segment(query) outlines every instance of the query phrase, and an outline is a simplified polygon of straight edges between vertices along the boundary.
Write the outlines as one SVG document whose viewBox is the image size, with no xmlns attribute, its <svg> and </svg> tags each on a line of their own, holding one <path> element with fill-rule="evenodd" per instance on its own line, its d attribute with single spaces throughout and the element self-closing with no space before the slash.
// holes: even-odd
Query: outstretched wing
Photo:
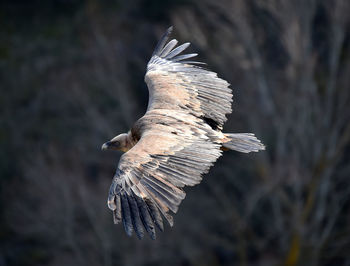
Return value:
<svg viewBox="0 0 350 266">
<path fill-rule="evenodd" d="M 138 237 L 142 238 L 144 233 L 143 226 L 151 237 L 155 238 L 155 225 L 163 231 L 162 213 L 172 227 L 173 221 L 170 211 L 176 213 L 179 205 L 186 195 L 182 188 L 186 185 L 192 186 L 201 182 L 201 174 L 206 173 L 221 154 L 220 145 L 212 141 L 216 136 L 211 128 L 201 120 L 183 112 L 171 111 L 152 111 L 144 116 L 145 123 L 152 121 L 158 121 L 151 125 L 149 129 L 145 131 L 137 144 L 121 157 L 118 167 L 111 186 L 108 201 L 109 208 L 113 210 L 115 223 L 123 222 L 125 230 L 130 236 L 134 229 Z"/>
<path fill-rule="evenodd" d="M 159 42 L 147 66 L 147 71 L 145 78 L 149 91 L 149 99 L 148 110 L 157 109 L 167 109 L 184 110 L 211 123 L 217 128 L 222 129 L 223 124 L 227 119 L 225 115 L 231 113 L 232 93 L 228 82 L 222 79 L 218 78 L 216 73 L 204 69 L 197 65 L 203 63 L 186 60 L 198 55 L 194 53 L 190 54 L 178 55 L 182 52 L 189 46 L 189 43 L 182 44 L 176 48 L 177 40 L 172 40 L 165 45 L 173 27 L 170 27 Z"/>
<path fill-rule="evenodd" d="M 173 220 L 170 212 L 176 213 L 179 205 L 185 196 L 185 192 L 181 189 L 186 185 L 191 186 L 200 183 L 202 174 L 207 172 L 211 166 L 221 154 L 219 138 L 221 133 L 212 129 L 221 129 L 226 119 L 225 114 L 231 112 L 232 95 L 227 82 L 217 77 L 215 73 L 203 69 L 186 60 L 197 54 L 178 55 L 190 44 L 184 44 L 174 49 L 177 41 L 173 40 L 166 44 L 168 36 L 171 31 L 171 27 L 158 44 L 148 65 L 145 80 L 149 89 L 149 103 L 147 111 L 141 120 L 142 128 L 141 137 L 137 144 L 121 157 L 120 161 L 109 192 L 108 205 L 113 212 L 115 224 L 122 221 L 128 235 L 135 231 L 138 237 L 142 239 L 145 229 L 151 237 L 155 239 L 155 226 L 163 230 L 162 214 L 172 227 Z"/>
</svg>

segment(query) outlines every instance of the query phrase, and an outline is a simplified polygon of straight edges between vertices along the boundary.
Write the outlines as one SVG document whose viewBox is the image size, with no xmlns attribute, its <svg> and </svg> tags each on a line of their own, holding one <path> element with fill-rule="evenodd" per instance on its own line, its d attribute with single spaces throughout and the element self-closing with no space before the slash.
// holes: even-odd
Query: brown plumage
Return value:
<svg viewBox="0 0 350 266">
<path fill-rule="evenodd" d="M 189 42 L 175 48 L 177 41 L 173 40 L 165 44 L 172 30 L 172 26 L 167 31 L 158 44 L 147 66 L 147 71 L 145 78 L 149 91 L 149 101 L 147 111 L 143 117 L 138 120 L 129 132 L 119 135 L 103 145 L 101 149 L 112 149 L 126 152 L 121 158 L 115 175 L 113 179 L 108 198 L 108 207 L 112 210 L 115 223 L 123 222 L 125 230 L 129 236 L 134 230 L 138 237 L 142 238 L 145 230 L 153 240 L 156 236 L 155 227 L 163 231 L 163 216 L 173 227 L 173 218 L 171 213 L 176 213 L 179 205 L 185 197 L 184 186 L 192 186 L 201 182 L 202 177 L 221 155 L 223 150 L 234 150 L 247 153 L 253 151 L 264 150 L 264 145 L 251 133 L 231 134 L 225 134 L 221 131 L 226 120 L 226 114 L 231 113 L 232 93 L 228 82 L 217 77 L 216 73 L 203 69 L 197 65 L 201 63 L 185 60 L 198 55 L 194 54 L 178 55 L 189 46 Z"/>
</svg>

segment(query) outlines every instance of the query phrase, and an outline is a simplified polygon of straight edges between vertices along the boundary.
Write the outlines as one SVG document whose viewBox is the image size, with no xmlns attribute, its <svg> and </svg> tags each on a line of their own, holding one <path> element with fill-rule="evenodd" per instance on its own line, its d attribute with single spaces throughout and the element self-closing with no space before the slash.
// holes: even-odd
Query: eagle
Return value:
<svg viewBox="0 0 350 266">
<path fill-rule="evenodd" d="M 156 239 L 156 226 L 160 231 L 164 230 L 163 218 L 173 227 L 174 222 L 172 214 L 176 213 L 181 202 L 187 194 L 182 189 L 186 186 L 193 186 L 201 182 L 202 177 L 222 154 L 224 150 L 233 150 L 244 153 L 255 152 L 266 148 L 252 133 L 222 133 L 223 126 L 227 119 L 226 115 L 231 113 L 232 92 L 227 81 L 218 77 L 216 73 L 205 69 L 200 62 L 188 60 L 198 55 L 196 53 L 180 54 L 191 44 L 187 42 L 176 47 L 178 41 L 174 39 L 167 42 L 172 30 L 171 26 L 161 38 L 157 45 L 147 66 L 145 77 L 149 92 L 149 99 L 146 113 L 133 125 L 129 132 L 118 135 L 102 145 L 102 150 L 116 150 L 125 152 L 121 157 L 109 191 L 107 204 L 113 215 L 114 224 L 122 222 L 127 235 L 131 236 L 134 231 L 141 240 L 146 231 L 152 239 Z"/>
</svg>

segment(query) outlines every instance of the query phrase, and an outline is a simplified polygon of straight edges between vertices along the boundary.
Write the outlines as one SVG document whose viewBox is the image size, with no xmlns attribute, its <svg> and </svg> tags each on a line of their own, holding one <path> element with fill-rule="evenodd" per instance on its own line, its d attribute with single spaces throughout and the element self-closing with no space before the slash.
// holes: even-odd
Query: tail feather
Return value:
<svg viewBox="0 0 350 266">
<path fill-rule="evenodd" d="M 255 135 L 251 133 L 226 133 L 228 134 L 224 134 L 225 138 L 222 144 L 224 149 L 233 150 L 245 153 L 253 152 L 257 152 L 260 150 L 265 150 L 265 145 L 261 143 L 261 141 L 255 137 Z"/>
</svg>

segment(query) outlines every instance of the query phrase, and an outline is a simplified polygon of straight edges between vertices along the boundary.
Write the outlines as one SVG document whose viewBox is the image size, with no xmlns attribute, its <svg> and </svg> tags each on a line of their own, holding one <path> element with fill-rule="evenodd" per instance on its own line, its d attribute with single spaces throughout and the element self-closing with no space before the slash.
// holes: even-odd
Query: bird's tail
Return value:
<svg viewBox="0 0 350 266">
<path fill-rule="evenodd" d="M 260 150 L 265 150 L 265 145 L 261 143 L 261 141 L 255 137 L 255 135 L 251 133 L 228 133 L 224 134 L 225 137 L 222 143 L 223 147 L 222 150 L 233 150 L 245 153 L 253 152 L 257 152 Z"/>
</svg>

